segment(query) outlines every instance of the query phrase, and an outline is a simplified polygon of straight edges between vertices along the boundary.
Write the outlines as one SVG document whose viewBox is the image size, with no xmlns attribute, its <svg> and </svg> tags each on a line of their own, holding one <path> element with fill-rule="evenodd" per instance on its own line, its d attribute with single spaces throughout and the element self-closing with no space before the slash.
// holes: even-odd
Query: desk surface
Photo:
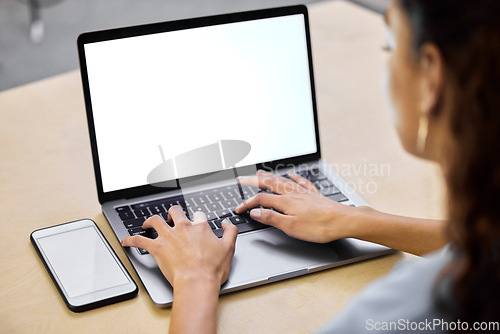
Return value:
<svg viewBox="0 0 500 334">
<path fill-rule="evenodd" d="M 87 217 L 95 220 L 130 271 L 131 267 L 101 212 L 96 193 L 79 73 L 75 71 L 0 93 L 0 216 L 3 229 L 0 253 L 1 275 L 0 332 L 31 333 L 58 332 L 93 333 L 163 332 L 168 328 L 171 310 L 154 307 L 143 287 L 136 299 L 75 315 L 67 309 L 29 242 L 29 235 L 34 229 Z M 435 167 L 409 157 L 399 145 L 380 83 L 387 56 L 381 51 L 385 36 L 381 17 L 357 6 L 341 1 L 317 3 L 309 7 L 323 157 L 335 167 L 364 197 L 375 208 L 395 213 L 432 218 L 443 217 L 441 201 L 442 187 Z M 332 316 L 354 295 L 370 282 L 388 272 L 404 255 L 400 253 L 393 255 L 227 295 L 221 297 L 219 311 L 219 333 L 269 332 L 284 333 L 311 332 Z"/>
</svg>

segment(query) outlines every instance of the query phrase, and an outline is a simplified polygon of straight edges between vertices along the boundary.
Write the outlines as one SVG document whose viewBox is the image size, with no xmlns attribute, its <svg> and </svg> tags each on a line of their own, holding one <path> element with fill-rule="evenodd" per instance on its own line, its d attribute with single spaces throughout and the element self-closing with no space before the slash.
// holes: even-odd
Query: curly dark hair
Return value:
<svg viewBox="0 0 500 334">
<path fill-rule="evenodd" d="M 476 321 L 500 321 L 500 0 L 397 0 L 397 4 L 409 19 L 414 52 L 417 57 L 424 43 L 433 43 L 440 50 L 445 66 L 445 85 L 453 92 L 451 101 L 446 100 L 446 105 L 451 111 L 444 113 L 442 109 L 444 96 L 435 112 L 445 118 L 451 137 L 444 150 L 444 162 L 443 170 L 448 192 L 448 234 L 457 257 L 444 272 L 452 275 L 453 300 L 458 307 L 453 314 L 462 321 L 467 321 L 470 325 Z"/>
</svg>

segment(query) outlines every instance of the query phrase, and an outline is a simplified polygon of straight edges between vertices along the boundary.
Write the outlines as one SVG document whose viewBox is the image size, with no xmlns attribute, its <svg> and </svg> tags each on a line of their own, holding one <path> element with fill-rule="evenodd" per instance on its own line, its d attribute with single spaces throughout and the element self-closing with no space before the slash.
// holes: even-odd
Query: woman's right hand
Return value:
<svg viewBox="0 0 500 334">
<path fill-rule="evenodd" d="M 339 239 L 353 236 L 352 220 L 364 211 L 363 207 L 355 208 L 338 203 L 323 196 L 314 186 L 311 182 L 295 173 L 290 173 L 291 180 L 270 173 L 259 171 L 255 177 L 240 177 L 238 182 L 243 185 L 265 188 L 276 194 L 260 193 L 245 201 L 236 208 L 236 212 L 241 214 L 251 209 L 250 216 L 257 221 L 265 224 L 274 226 L 281 230 L 291 237 L 311 242 L 324 243 Z M 280 211 L 256 208 L 260 206 Z"/>
</svg>

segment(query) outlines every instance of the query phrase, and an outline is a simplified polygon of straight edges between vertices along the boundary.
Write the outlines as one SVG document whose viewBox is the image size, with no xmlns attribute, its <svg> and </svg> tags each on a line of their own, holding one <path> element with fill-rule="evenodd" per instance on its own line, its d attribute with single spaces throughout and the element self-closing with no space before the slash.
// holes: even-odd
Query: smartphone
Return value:
<svg viewBox="0 0 500 334">
<path fill-rule="evenodd" d="M 68 308 L 74 312 L 81 312 L 132 298 L 138 294 L 138 287 L 96 224 L 90 219 L 81 220 L 36 230 L 31 233 L 30 239 L 34 247 Z"/>
</svg>

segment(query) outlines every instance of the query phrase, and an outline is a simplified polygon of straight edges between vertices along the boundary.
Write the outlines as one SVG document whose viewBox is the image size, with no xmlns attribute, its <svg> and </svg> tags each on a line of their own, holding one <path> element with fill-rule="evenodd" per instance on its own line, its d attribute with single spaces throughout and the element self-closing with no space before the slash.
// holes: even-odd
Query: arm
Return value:
<svg viewBox="0 0 500 334">
<path fill-rule="evenodd" d="M 143 229 L 155 228 L 159 236 L 154 240 L 140 236 L 128 237 L 122 240 L 122 245 L 126 247 L 137 247 L 145 249 L 154 257 L 163 274 L 173 287 L 174 297 L 170 326 L 170 333 L 216 333 L 217 323 L 217 309 L 220 287 L 228 278 L 231 261 L 234 254 L 236 237 L 238 232 L 237 228 L 227 220 L 222 221 L 223 235 L 221 239 L 215 236 L 207 223 L 205 214 L 200 212 L 195 213 L 193 223 L 186 217 L 179 206 L 172 206 L 169 211 L 169 220 L 173 220 L 175 226 L 171 227 L 159 216 L 155 215 L 144 222 Z"/>
<path fill-rule="evenodd" d="M 174 289 L 174 302 L 172 308 L 170 327 L 169 333 L 216 333 L 217 323 L 217 307 L 219 295 L 220 285 L 213 277 L 187 277 L 184 279 L 178 280 Z"/>
<path fill-rule="evenodd" d="M 423 255 L 437 250 L 443 247 L 448 242 L 446 237 L 445 230 L 446 222 L 441 220 L 420 219 L 394 215 L 377 211 L 369 207 L 354 208 L 359 211 L 358 219 L 354 219 L 350 228 L 352 237 L 384 245 L 388 247 L 417 255 Z"/>
<path fill-rule="evenodd" d="M 444 230 L 445 222 L 434 220 L 415 219 L 382 213 L 368 207 L 355 208 L 337 203 L 323 196 L 319 192 L 309 181 L 294 173 L 290 174 L 292 181 L 269 173 L 259 171 L 257 177 L 241 178 L 239 182 L 246 185 L 262 187 L 270 190 L 277 194 L 260 193 L 244 202 L 237 208 L 237 212 L 241 213 L 251 209 L 250 213 L 251 217 L 260 222 L 277 227 L 292 237 L 308 241 L 323 243 L 342 238 L 354 238 L 377 243 L 396 249 L 420 255 L 442 248 L 446 243 Z M 252 209 L 259 206 L 275 208 L 283 213 L 265 209 Z"/>
</svg>

